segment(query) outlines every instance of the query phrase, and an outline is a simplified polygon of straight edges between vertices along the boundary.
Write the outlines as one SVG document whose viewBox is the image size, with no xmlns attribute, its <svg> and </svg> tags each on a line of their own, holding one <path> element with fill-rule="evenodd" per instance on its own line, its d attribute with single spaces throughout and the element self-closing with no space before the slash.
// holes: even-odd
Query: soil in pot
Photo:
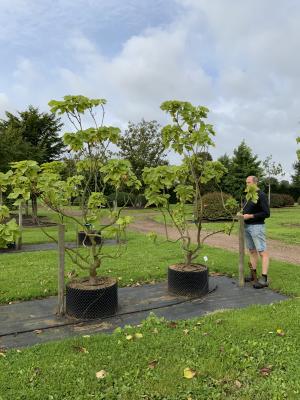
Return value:
<svg viewBox="0 0 300 400">
<path fill-rule="evenodd" d="M 109 277 L 98 277 L 96 284 L 91 286 L 89 283 L 89 278 L 85 277 L 85 278 L 76 279 L 68 283 L 66 287 L 66 315 L 79 319 L 94 319 L 115 314 L 118 308 L 118 285 L 116 279 Z"/>
<path fill-rule="evenodd" d="M 173 294 L 181 296 L 196 297 L 200 297 L 208 293 L 209 289 L 208 274 L 208 269 L 205 265 L 199 264 L 192 264 L 189 266 L 182 264 L 177 264 L 168 267 L 168 291 Z"/>
<path fill-rule="evenodd" d="M 78 234 L 78 243 L 79 245 L 90 246 L 92 245 L 90 237 L 87 235 L 85 231 L 79 231 Z M 99 235 L 95 237 L 94 238 L 95 242 L 98 246 L 100 244 L 102 239 L 101 238 L 100 234 L 101 233 L 94 230 L 90 233 L 95 234 Z"/>
</svg>

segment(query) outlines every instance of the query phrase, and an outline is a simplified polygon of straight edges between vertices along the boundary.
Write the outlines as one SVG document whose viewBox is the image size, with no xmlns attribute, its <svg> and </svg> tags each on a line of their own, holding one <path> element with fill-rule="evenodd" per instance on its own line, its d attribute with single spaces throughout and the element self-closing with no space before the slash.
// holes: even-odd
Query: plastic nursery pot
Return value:
<svg viewBox="0 0 300 400">
<path fill-rule="evenodd" d="M 193 264 L 189 266 L 182 264 L 176 264 L 168 267 L 168 290 L 171 294 L 175 294 L 180 296 L 195 297 L 200 297 L 208 293 L 209 289 L 208 274 L 208 269 L 205 265 L 197 264 Z"/>
<path fill-rule="evenodd" d="M 16 249 L 16 243 L 14 242 L 10 242 L 12 243 L 7 243 L 6 246 L 8 249 Z"/>
<path fill-rule="evenodd" d="M 78 234 L 78 243 L 79 245 L 90 246 L 92 245 L 91 240 L 91 238 L 87 235 L 85 231 L 79 231 Z M 99 235 L 94 238 L 96 244 L 98 245 L 100 244 L 102 239 L 101 240 L 100 232 L 95 231 L 97 230 L 92 230 L 91 232 L 92 234 L 96 234 Z"/>
<path fill-rule="evenodd" d="M 118 308 L 118 284 L 116 279 L 108 277 L 98 277 L 97 285 L 89 285 L 89 278 L 85 277 L 71 281 L 66 286 L 66 314 L 71 317 L 79 319 L 92 319 L 101 318 L 107 316 L 114 315 Z"/>
</svg>

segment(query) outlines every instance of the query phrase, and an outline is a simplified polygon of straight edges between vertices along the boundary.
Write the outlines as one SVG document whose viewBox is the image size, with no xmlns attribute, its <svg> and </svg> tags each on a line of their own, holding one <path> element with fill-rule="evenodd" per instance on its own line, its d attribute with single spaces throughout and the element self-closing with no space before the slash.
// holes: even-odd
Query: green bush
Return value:
<svg viewBox="0 0 300 400">
<path fill-rule="evenodd" d="M 272 194 L 271 195 L 271 199 L 270 206 L 273 208 L 278 208 L 288 206 L 293 206 L 294 204 L 294 200 L 292 196 L 286 194 L 282 194 L 274 193 Z"/>
<path fill-rule="evenodd" d="M 232 199 L 232 196 L 228 194 L 219 192 L 212 192 L 206 194 L 202 197 L 203 211 L 203 218 L 209 220 L 225 220 L 231 218 L 231 214 L 235 214 L 238 210 L 238 206 L 230 212 L 228 209 L 224 208 L 224 203 L 225 205 L 227 200 Z"/>
<path fill-rule="evenodd" d="M 284 206 L 293 206 L 294 204 L 294 198 L 290 195 L 286 194 L 282 194 L 284 202 Z"/>
</svg>

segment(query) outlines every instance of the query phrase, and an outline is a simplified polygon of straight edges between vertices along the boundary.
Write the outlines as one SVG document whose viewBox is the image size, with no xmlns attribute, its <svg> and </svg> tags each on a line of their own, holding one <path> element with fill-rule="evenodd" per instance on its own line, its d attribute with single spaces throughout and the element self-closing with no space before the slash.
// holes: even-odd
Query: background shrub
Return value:
<svg viewBox="0 0 300 400">
<path fill-rule="evenodd" d="M 212 192 L 206 194 L 202 197 L 203 209 L 203 218 L 209 220 L 222 220 L 231 218 L 231 213 L 223 207 L 228 199 L 232 198 L 232 196 L 228 194 L 219 192 Z M 237 209 L 233 211 L 234 215 L 238 210 L 238 206 Z"/>
<path fill-rule="evenodd" d="M 292 196 L 286 194 L 282 194 L 274 193 L 272 195 L 271 193 L 271 198 L 270 207 L 274 208 L 278 208 L 288 206 L 293 206 L 294 204 L 294 200 Z"/>
<path fill-rule="evenodd" d="M 294 198 L 290 195 L 286 194 L 283 194 L 284 206 L 294 206 L 295 200 L 294 202 Z"/>
</svg>

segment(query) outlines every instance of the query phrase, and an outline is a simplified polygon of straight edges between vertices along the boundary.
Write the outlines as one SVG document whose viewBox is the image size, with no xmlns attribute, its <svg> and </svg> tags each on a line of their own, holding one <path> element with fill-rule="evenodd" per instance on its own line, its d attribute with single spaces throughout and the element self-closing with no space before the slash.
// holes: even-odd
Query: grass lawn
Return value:
<svg viewBox="0 0 300 400">
<path fill-rule="evenodd" d="M 26 300 L 34 298 L 45 297 L 56 294 L 58 256 L 56 250 L 46 251 L 10 254 L 0 254 L 0 274 L 1 278 L 0 295 L 0 303 L 6 303 L 16 300 Z M 114 260 L 106 259 L 101 270 L 102 275 L 110 275 L 118 278 L 120 286 L 130 285 L 137 282 L 142 283 L 147 283 L 166 279 L 166 268 L 173 263 L 183 260 L 179 244 L 170 243 L 161 239 L 158 244 L 154 244 L 149 238 L 141 234 L 129 232 L 127 250 L 122 258 Z M 271 287 L 276 290 L 281 290 L 284 294 L 300 295 L 300 274 L 295 274 L 296 266 L 278 261 L 273 261 L 270 270 Z M 237 273 L 238 255 L 232 252 L 205 246 L 202 254 L 199 258 L 199 263 L 203 262 L 203 256 L 208 256 L 208 265 L 210 272 L 222 272 L 232 276 Z M 74 268 L 68 257 L 66 257 L 66 273 Z M 110 252 L 113 247 L 107 245 L 106 250 Z M 79 271 L 80 275 L 84 275 L 84 271 Z"/>
<path fill-rule="evenodd" d="M 6 351 L 0 349 L 0 400 L 82 400 L 86 399 L 145 400 L 258 399 L 300 399 L 300 357 L 299 353 L 300 333 L 299 325 L 300 313 L 300 277 L 297 266 L 272 260 L 270 271 L 271 288 L 295 296 L 287 301 L 267 306 L 253 306 L 240 310 L 217 312 L 205 317 L 171 324 L 152 315 L 138 327 L 119 328 L 113 335 L 99 334 L 88 337 L 79 337 L 35 346 L 26 349 Z M 57 255 L 55 251 L 0 255 L 0 303 L 47 296 L 56 293 Z M 141 234 L 129 233 L 127 251 L 121 259 L 106 261 L 102 270 L 103 274 L 117 276 L 121 287 L 137 282 L 151 282 L 165 279 L 167 265 L 181 260 L 182 254 L 178 244 L 168 243 L 160 239 L 158 246 Z M 232 252 L 205 247 L 199 261 L 206 255 L 210 271 L 222 272 L 231 275 L 237 274 L 238 255 Z M 190 368 L 195 375 L 191 380 L 183 377 L 185 368 Z M 96 372 L 105 370 L 103 379 L 97 379 Z M 72 270 L 71 264 L 67 260 L 67 271 Z M 133 336 L 140 332 L 140 338 Z M 128 341 L 130 334 L 134 338 Z"/>
<path fill-rule="evenodd" d="M 56 239 L 57 239 L 57 226 L 52 226 L 43 228 L 43 230 L 38 227 L 27 227 L 23 228 L 22 236 L 22 240 L 24 244 L 46 243 L 50 240 L 46 234 L 42 231 L 44 230 Z M 77 231 L 78 227 L 76 225 L 75 221 L 70 218 L 65 218 L 64 222 L 66 226 L 66 241 L 71 242 L 77 241 L 76 240 Z M 158 210 L 150 208 L 145 209 L 141 209 L 125 208 L 122 214 L 132 216 L 133 218 L 142 214 L 144 215 L 156 213 L 159 214 Z M 47 217 L 51 222 L 58 222 L 58 216 L 53 212 L 39 206 L 39 216 Z M 68 212 L 73 212 L 78 210 L 78 207 L 72 206 L 67 209 Z"/>
<path fill-rule="evenodd" d="M 292 207 L 282 208 L 275 208 L 271 209 L 271 217 L 266 220 L 267 236 L 269 238 L 282 241 L 288 244 L 300 244 L 300 205 Z M 222 229 L 225 223 L 217 222 L 203 222 L 203 229 L 210 231 L 216 231 Z M 160 214 L 152 217 L 151 218 L 160 223 L 164 222 L 163 216 Z M 189 216 L 192 218 L 191 206 L 187 206 L 188 217 Z M 234 225 L 233 233 L 237 233 L 237 224 Z M 172 223 L 171 221 L 168 217 L 168 222 Z"/>
<path fill-rule="evenodd" d="M 300 303 L 298 299 L 268 306 L 253 306 L 243 310 L 220 312 L 201 318 L 171 324 L 151 315 L 141 326 L 120 328 L 112 335 L 99 334 L 91 337 L 79 337 L 32 347 L 27 349 L 7 351 L 0 359 L 0 400 L 7 400 L 51 400 L 119 399 L 126 400 L 150 399 L 154 400 L 223 399 L 279 399 L 299 399 L 300 393 L 299 331 Z M 184 368 L 189 368 L 197 373 L 192 379 L 184 379 Z M 101 370 L 107 375 L 102 379 L 97 379 L 95 374 Z M 136 332 L 142 335 L 139 339 L 127 340 L 128 335 L 135 336 Z"/>
</svg>

